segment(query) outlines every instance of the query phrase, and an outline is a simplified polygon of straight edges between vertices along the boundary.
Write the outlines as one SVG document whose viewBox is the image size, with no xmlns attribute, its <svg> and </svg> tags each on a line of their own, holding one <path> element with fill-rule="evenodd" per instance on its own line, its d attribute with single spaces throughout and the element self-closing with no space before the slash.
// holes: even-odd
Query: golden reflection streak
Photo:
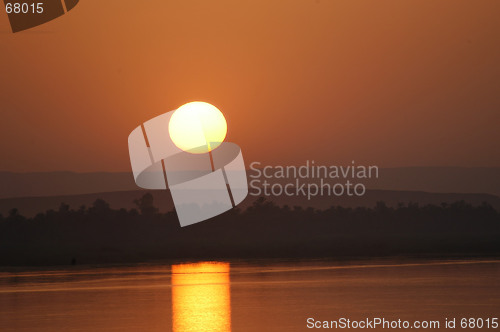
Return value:
<svg viewBox="0 0 500 332">
<path fill-rule="evenodd" d="M 230 290 L 229 278 L 230 264 L 222 262 L 203 262 L 199 263 L 172 265 L 172 297 L 173 319 L 173 332 L 186 332 L 190 331 L 197 332 L 211 331 L 226 332 L 231 331 Z"/>
</svg>

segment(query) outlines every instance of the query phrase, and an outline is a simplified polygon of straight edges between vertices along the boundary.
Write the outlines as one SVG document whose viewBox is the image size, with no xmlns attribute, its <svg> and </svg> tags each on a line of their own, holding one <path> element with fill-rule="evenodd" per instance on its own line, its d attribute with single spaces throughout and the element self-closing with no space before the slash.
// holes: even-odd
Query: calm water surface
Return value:
<svg viewBox="0 0 500 332">
<path fill-rule="evenodd" d="M 100 267 L 77 267 L 60 269 L 0 272 L 0 331 L 221 331 L 307 331 L 306 319 L 311 317 L 320 320 L 334 320 L 344 317 L 357 320 L 375 317 L 408 320 L 439 320 L 444 322 L 445 318 L 478 317 L 500 317 L 500 261 L 484 261 L 435 262 L 425 263 L 404 263 L 388 262 L 341 264 L 321 261 L 303 262 L 266 261 L 255 263 L 201 262 L 171 265 L 147 265 Z"/>
</svg>

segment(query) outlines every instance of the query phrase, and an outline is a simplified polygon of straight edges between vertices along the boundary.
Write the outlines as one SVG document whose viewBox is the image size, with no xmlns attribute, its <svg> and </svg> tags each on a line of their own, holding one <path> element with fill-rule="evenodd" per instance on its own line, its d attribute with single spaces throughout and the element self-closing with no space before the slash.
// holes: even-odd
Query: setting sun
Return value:
<svg viewBox="0 0 500 332">
<path fill-rule="evenodd" d="M 170 136 L 175 145 L 181 149 L 188 152 L 197 154 L 209 152 L 215 149 L 224 141 L 227 131 L 227 124 L 223 114 L 217 107 L 205 102 L 190 102 L 178 108 L 171 117 L 169 124 L 169 130 Z"/>
</svg>

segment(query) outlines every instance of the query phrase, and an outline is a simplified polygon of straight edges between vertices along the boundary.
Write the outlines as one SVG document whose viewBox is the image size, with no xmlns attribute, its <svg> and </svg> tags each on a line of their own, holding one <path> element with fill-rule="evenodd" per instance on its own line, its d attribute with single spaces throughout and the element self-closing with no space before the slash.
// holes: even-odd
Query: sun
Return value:
<svg viewBox="0 0 500 332">
<path fill-rule="evenodd" d="M 177 147 L 187 152 L 198 154 L 210 152 L 218 147 L 225 139 L 227 132 L 227 124 L 224 116 L 218 108 L 208 103 L 196 101 L 188 103 L 178 108 L 173 114 L 169 123 L 169 133 L 172 140 Z"/>
</svg>

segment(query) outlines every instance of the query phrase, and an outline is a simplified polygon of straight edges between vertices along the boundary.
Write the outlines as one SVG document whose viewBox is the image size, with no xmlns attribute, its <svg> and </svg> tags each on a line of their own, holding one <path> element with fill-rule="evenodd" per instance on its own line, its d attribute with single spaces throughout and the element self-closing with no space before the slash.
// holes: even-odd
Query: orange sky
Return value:
<svg viewBox="0 0 500 332">
<path fill-rule="evenodd" d="M 180 1 L 82 0 L 76 8 L 59 19 L 28 31 L 12 34 L 5 14 L 0 14 L 0 107 L 1 111 L 0 170 L 23 171 L 125 171 L 130 169 L 127 144 L 128 133 L 141 123 L 190 101 L 201 100 L 213 103 L 222 110 L 228 121 L 228 140 L 241 145 L 247 165 L 253 160 L 271 164 L 302 164 L 307 159 L 322 163 L 342 164 L 352 161 L 383 166 L 500 166 L 500 19 L 500 0 L 282 0 L 223 1 L 192 0 Z"/>
</svg>

